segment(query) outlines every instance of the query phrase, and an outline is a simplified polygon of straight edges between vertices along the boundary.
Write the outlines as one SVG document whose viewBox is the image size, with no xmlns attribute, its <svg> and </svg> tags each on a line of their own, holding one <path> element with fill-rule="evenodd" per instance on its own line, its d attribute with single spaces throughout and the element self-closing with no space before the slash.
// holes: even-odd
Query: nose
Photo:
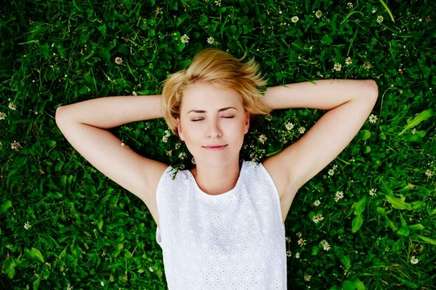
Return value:
<svg viewBox="0 0 436 290">
<path fill-rule="evenodd" d="M 207 131 L 208 137 L 212 137 L 210 138 L 216 137 L 214 138 L 222 136 L 222 133 L 218 123 L 215 118 L 213 120 L 209 122 Z"/>
</svg>

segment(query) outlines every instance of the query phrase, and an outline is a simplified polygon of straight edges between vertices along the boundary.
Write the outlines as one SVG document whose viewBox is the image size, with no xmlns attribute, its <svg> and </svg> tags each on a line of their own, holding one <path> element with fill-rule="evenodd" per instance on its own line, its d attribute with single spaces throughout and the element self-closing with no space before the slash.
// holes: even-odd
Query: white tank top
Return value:
<svg viewBox="0 0 436 290">
<path fill-rule="evenodd" d="M 169 290 L 190 289 L 287 289 L 287 280 L 285 230 L 281 215 L 279 195 L 272 178 L 262 163 L 243 160 L 240 175 L 234 188 L 220 195 L 210 195 L 201 190 L 189 170 L 179 170 L 173 179 L 176 169 L 169 166 L 160 178 L 156 191 L 159 225 L 156 230 L 156 240 L 162 249 L 165 275 Z"/>
</svg>

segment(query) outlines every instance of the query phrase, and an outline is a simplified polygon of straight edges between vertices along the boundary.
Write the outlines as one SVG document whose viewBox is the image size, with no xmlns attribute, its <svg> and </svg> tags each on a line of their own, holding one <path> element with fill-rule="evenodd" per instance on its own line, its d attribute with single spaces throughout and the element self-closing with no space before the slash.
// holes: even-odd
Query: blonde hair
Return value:
<svg viewBox="0 0 436 290">
<path fill-rule="evenodd" d="M 226 52 L 216 48 L 206 48 L 197 53 L 194 57 L 189 67 L 169 75 L 163 83 L 162 96 L 162 110 L 164 119 L 173 134 L 178 135 L 176 118 L 180 118 L 180 110 L 184 90 L 190 85 L 198 81 L 204 81 L 213 84 L 218 84 L 236 91 L 242 98 L 242 104 L 245 110 L 254 115 L 267 115 L 273 110 L 260 99 L 263 95 L 259 89 L 266 86 L 267 82 L 257 73 L 259 65 L 255 62 L 253 58 L 246 63 L 241 62 L 246 55 L 239 59 Z"/>
</svg>

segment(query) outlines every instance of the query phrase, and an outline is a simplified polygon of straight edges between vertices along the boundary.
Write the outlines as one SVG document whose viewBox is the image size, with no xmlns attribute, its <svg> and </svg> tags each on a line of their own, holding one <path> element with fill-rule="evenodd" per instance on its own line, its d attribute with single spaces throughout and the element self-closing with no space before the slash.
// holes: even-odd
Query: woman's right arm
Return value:
<svg viewBox="0 0 436 290">
<path fill-rule="evenodd" d="M 112 180 L 138 197 L 145 203 L 157 224 L 159 225 L 155 194 L 159 179 L 168 165 L 162 162 L 148 158 L 137 153 L 124 143 L 107 129 L 131 122 L 162 117 L 160 95 L 151 95 L 149 96 L 104 97 L 84 101 L 60 107 L 56 112 L 56 124 L 65 137 L 75 150 L 97 169 Z"/>
<path fill-rule="evenodd" d="M 161 106 L 162 95 L 149 95 L 145 96 L 117 96 L 96 98 L 58 107 L 56 111 L 56 117 L 62 116 L 71 120 L 96 127 L 105 129 L 119 126 L 126 123 L 163 117 Z"/>
</svg>

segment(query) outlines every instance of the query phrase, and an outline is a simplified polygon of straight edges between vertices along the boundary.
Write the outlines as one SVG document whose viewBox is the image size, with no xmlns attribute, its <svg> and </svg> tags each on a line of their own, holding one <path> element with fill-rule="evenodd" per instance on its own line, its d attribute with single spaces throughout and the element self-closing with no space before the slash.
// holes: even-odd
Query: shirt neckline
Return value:
<svg viewBox="0 0 436 290">
<path fill-rule="evenodd" d="M 190 170 L 187 170 L 187 174 L 188 174 L 190 179 L 193 181 L 195 188 L 196 195 L 200 198 L 204 200 L 211 200 L 215 201 L 222 200 L 230 198 L 232 198 L 238 190 L 240 186 L 241 181 L 245 166 L 246 166 L 246 162 L 247 161 L 243 160 L 241 165 L 238 179 L 234 187 L 226 192 L 216 195 L 212 195 L 205 192 L 200 188 Z"/>
</svg>

